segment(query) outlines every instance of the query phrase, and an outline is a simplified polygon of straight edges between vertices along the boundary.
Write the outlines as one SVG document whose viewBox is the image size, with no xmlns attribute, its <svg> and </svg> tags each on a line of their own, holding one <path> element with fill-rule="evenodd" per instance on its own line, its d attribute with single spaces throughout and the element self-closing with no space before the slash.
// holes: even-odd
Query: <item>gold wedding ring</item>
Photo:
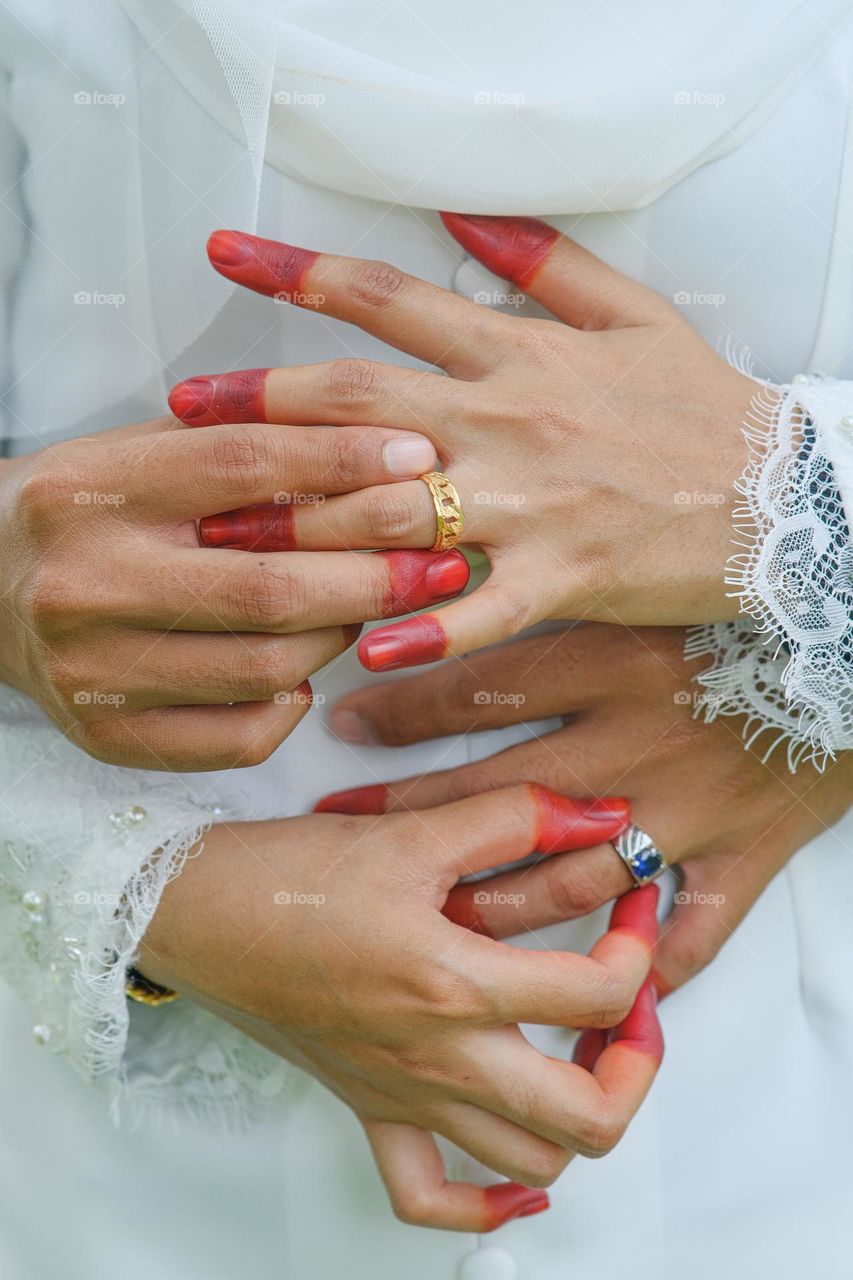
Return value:
<svg viewBox="0 0 853 1280">
<path fill-rule="evenodd" d="M 464 517 L 461 504 L 457 490 L 444 472 L 432 471 L 419 477 L 428 487 L 435 507 L 437 526 L 436 540 L 431 550 L 435 552 L 443 552 L 455 547 L 460 540 L 464 529 Z"/>
</svg>

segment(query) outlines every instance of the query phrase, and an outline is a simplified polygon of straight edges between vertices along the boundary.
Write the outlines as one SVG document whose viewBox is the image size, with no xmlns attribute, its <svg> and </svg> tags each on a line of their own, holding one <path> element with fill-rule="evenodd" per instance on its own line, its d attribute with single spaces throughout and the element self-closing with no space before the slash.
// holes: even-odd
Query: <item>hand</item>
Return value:
<svg viewBox="0 0 853 1280">
<path fill-rule="evenodd" d="M 725 590 L 723 569 L 730 552 L 734 484 L 747 458 L 741 429 L 755 385 L 711 350 L 680 315 L 658 295 L 621 275 L 543 223 L 522 219 L 445 216 L 445 224 L 466 249 L 549 308 L 560 321 L 511 318 L 404 274 L 390 265 L 324 255 L 234 232 L 215 232 L 207 249 L 216 269 L 239 284 L 351 322 L 393 345 L 445 369 L 451 377 L 360 360 L 274 370 L 253 370 L 189 380 L 172 390 L 170 406 L 185 422 L 386 423 L 420 432 L 432 439 L 465 509 L 465 541 L 485 548 L 493 573 L 481 590 L 443 610 L 370 632 L 359 644 L 360 659 L 371 671 L 407 666 L 465 652 L 509 636 L 546 616 L 651 624 L 725 620 L 738 612 Z M 208 545 L 313 549 L 433 546 L 437 528 L 426 484 L 418 480 L 389 489 L 367 488 L 311 508 L 230 512 L 201 525 Z"/>
<path fill-rule="evenodd" d="M 331 728 L 347 741 L 396 745 L 556 715 L 566 716 L 566 727 L 463 768 L 327 797 L 318 807 L 324 811 L 374 813 L 426 808 L 524 780 L 573 794 L 616 791 L 630 799 L 634 821 L 655 838 L 670 863 L 678 864 L 683 882 L 655 953 L 655 983 L 661 995 L 680 985 L 708 964 L 771 880 L 797 850 L 837 821 L 853 802 L 853 752 L 844 753 L 821 774 L 807 764 L 790 774 L 781 749 L 763 763 L 766 737 L 745 750 L 738 718 L 721 718 L 709 725 L 693 719 L 697 689 L 692 680 L 704 663 L 683 660 L 684 634 L 680 629 L 646 629 L 635 634 L 626 629 L 592 624 L 516 642 L 395 684 L 392 699 L 382 687 L 363 689 L 342 699 L 332 711 Z M 550 859 L 534 889 L 524 870 L 498 878 L 505 906 L 488 921 L 505 935 L 523 931 L 532 913 L 539 925 L 586 914 L 630 887 L 630 875 L 610 847 Z M 477 909 L 472 886 L 459 886 L 453 893 L 453 916 L 476 928 Z M 510 905 L 523 886 L 523 904 Z"/>
<path fill-rule="evenodd" d="M 332 493 L 398 478 L 393 467 L 409 467 L 414 447 L 417 470 L 433 452 L 429 442 L 405 433 L 354 428 L 295 431 L 264 427 L 250 437 L 237 425 L 189 433 L 169 417 L 65 443 L 0 465 L 0 679 L 33 697 L 76 743 L 103 761 L 154 769 L 211 770 L 255 764 L 274 751 L 311 706 L 306 678 L 352 643 L 365 619 L 398 615 L 459 593 L 469 574 L 462 553 L 394 552 L 377 556 L 342 554 L 248 556 L 236 551 L 214 553 L 199 545 L 195 520 L 230 504 L 268 500 L 286 483 L 293 492 Z"/>
<path fill-rule="evenodd" d="M 663 1046 L 647 979 L 656 933 L 655 890 L 627 895 L 616 906 L 610 928 L 586 956 L 518 949 L 461 928 L 440 913 L 458 878 L 537 851 L 549 854 L 599 843 L 620 833 L 629 818 L 624 800 L 571 801 L 536 787 L 518 786 L 420 813 L 368 819 L 327 815 L 215 828 L 204 849 L 168 887 L 143 942 L 141 964 L 147 978 L 190 995 L 281 1056 L 303 1067 L 352 1107 L 363 1123 L 399 1216 L 419 1224 L 480 1232 L 548 1206 L 547 1197 L 529 1189 L 553 1182 L 574 1154 L 599 1155 L 613 1147 L 653 1081 Z M 520 1021 L 574 1027 L 619 1028 L 584 1067 L 543 1056 L 517 1028 Z M 488 1188 L 447 1182 L 432 1132 L 441 1133 L 493 1169 L 522 1183 Z M 481 916 L 493 935 L 501 935 L 500 913 L 485 904 Z M 529 874 L 536 882 L 547 860 Z"/>
</svg>

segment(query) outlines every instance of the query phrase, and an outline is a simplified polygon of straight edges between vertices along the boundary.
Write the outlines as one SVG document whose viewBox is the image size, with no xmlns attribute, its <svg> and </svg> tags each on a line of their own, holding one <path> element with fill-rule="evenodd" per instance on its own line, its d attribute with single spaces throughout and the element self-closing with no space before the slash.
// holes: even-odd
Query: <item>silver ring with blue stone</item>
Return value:
<svg viewBox="0 0 853 1280">
<path fill-rule="evenodd" d="M 632 823 L 624 832 L 610 843 L 628 869 L 635 883 L 635 887 L 641 887 L 657 879 L 667 868 L 668 864 L 652 837 Z"/>
</svg>

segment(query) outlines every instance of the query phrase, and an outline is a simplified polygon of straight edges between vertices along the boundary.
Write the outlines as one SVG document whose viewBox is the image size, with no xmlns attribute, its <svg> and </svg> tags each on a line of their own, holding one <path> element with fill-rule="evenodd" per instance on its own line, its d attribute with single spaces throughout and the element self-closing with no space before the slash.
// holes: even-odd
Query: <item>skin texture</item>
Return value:
<svg viewBox="0 0 853 1280">
<path fill-rule="evenodd" d="M 650 886 L 616 907 L 611 928 L 585 955 L 511 947 L 500 941 L 501 919 L 488 903 L 481 909 L 488 936 L 473 934 L 451 921 L 443 911 L 458 879 L 547 847 L 556 850 L 528 873 L 531 890 L 554 860 L 581 857 L 585 842 L 613 839 L 629 817 L 625 801 L 574 801 L 525 784 L 413 814 L 361 817 L 332 814 L 214 828 L 202 857 L 193 859 L 166 890 L 141 948 L 141 969 L 152 980 L 184 992 L 323 1082 L 360 1116 L 397 1214 L 407 1222 L 467 1231 L 487 1231 L 511 1217 L 542 1211 L 548 1200 L 534 1191 L 551 1183 L 576 1154 L 601 1155 L 616 1143 L 653 1082 L 658 1061 L 638 1048 L 630 1012 L 648 980 L 656 934 L 656 889 Z M 584 1067 L 540 1054 L 519 1032 L 519 1021 L 602 1030 L 623 1027 Z M 514 1183 L 490 1190 L 448 1181 L 432 1134 L 443 1135 Z M 496 878 L 480 879 L 480 893 L 490 890 Z"/>
<path fill-rule="evenodd" d="M 506 315 L 409 276 L 390 265 L 322 254 L 239 235 L 242 261 L 210 259 L 232 281 L 265 294 L 281 292 L 298 306 L 348 321 L 450 376 L 359 359 L 265 371 L 247 415 L 288 426 L 310 423 L 394 425 L 428 436 L 462 500 L 467 541 L 484 549 L 493 571 L 484 586 L 441 611 L 442 635 L 404 624 L 392 666 L 411 665 L 465 653 L 509 637 L 544 617 L 583 618 L 641 626 L 723 620 L 737 615 L 737 602 L 726 595 L 724 565 L 730 554 L 734 485 L 747 460 L 742 430 L 755 385 L 711 351 L 671 305 L 537 220 L 445 214 L 444 225 L 463 247 L 554 314 L 553 321 Z M 437 529 L 429 490 L 418 480 L 383 488 L 370 487 L 297 508 L 281 527 L 282 547 L 323 550 L 432 546 Z M 242 373 L 217 378 L 207 413 L 215 422 L 219 402 L 238 415 Z M 388 669 L 386 637 L 369 636 L 359 650 L 371 670 Z M 252 546 L 253 527 L 231 511 L 229 545 Z"/>
<path fill-rule="evenodd" d="M 683 660 L 684 631 L 657 627 L 636 632 L 597 623 L 515 642 L 395 684 L 393 700 L 383 696 L 381 688 L 367 688 L 348 695 L 331 711 L 330 728 L 348 741 L 370 741 L 397 745 L 553 716 L 565 717 L 563 729 L 462 768 L 345 793 L 323 804 L 346 812 L 423 810 L 448 798 L 483 793 L 521 776 L 557 791 L 602 794 L 618 789 L 631 803 L 633 821 L 653 836 L 671 864 L 677 864 L 683 882 L 655 953 L 653 980 L 659 996 L 674 990 L 710 962 L 778 871 L 810 840 L 830 829 L 848 809 L 853 795 L 853 752 L 843 753 L 821 773 L 806 763 L 791 775 L 782 749 L 762 760 L 772 741 L 763 736 L 745 751 L 740 720 L 722 716 L 710 725 L 694 718 L 695 678 L 703 663 Z M 488 926 L 512 933 L 594 910 L 629 887 L 629 873 L 608 847 L 549 860 L 545 880 L 534 887 L 524 870 L 497 875 L 494 886 L 507 904 L 491 911 Z M 474 885 L 458 885 L 451 892 L 446 909 L 453 919 L 483 930 Z M 644 1040 L 649 1033 L 642 1025 L 634 1030 Z"/>
<path fill-rule="evenodd" d="M 365 619 L 393 617 L 447 599 L 465 588 L 469 570 L 462 554 L 407 550 L 369 555 L 264 552 L 258 555 L 200 546 L 196 523 L 224 509 L 268 501 L 287 482 L 293 493 L 334 494 L 376 482 L 392 485 L 397 477 L 388 468 L 388 449 L 403 444 L 396 463 L 423 446 L 434 459 L 432 446 L 408 433 L 355 428 L 260 427 L 249 437 L 242 423 L 185 432 L 171 417 L 105 432 L 0 464 L 0 679 L 34 698 L 74 741 L 92 755 L 109 763 L 153 769 L 206 770 L 251 766 L 267 758 L 311 708 L 302 682 L 353 643 Z"/>
</svg>

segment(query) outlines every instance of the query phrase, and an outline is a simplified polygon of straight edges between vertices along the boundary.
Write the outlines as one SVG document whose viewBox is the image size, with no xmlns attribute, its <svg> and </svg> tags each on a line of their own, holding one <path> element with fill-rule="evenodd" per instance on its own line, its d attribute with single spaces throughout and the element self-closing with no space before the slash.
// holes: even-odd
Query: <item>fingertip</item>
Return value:
<svg viewBox="0 0 853 1280">
<path fill-rule="evenodd" d="M 364 815 L 379 815 L 385 812 L 388 794 L 387 784 L 376 784 L 368 786 L 338 791 L 321 798 L 314 807 L 313 813 L 335 813 L 359 816 Z"/>
</svg>

